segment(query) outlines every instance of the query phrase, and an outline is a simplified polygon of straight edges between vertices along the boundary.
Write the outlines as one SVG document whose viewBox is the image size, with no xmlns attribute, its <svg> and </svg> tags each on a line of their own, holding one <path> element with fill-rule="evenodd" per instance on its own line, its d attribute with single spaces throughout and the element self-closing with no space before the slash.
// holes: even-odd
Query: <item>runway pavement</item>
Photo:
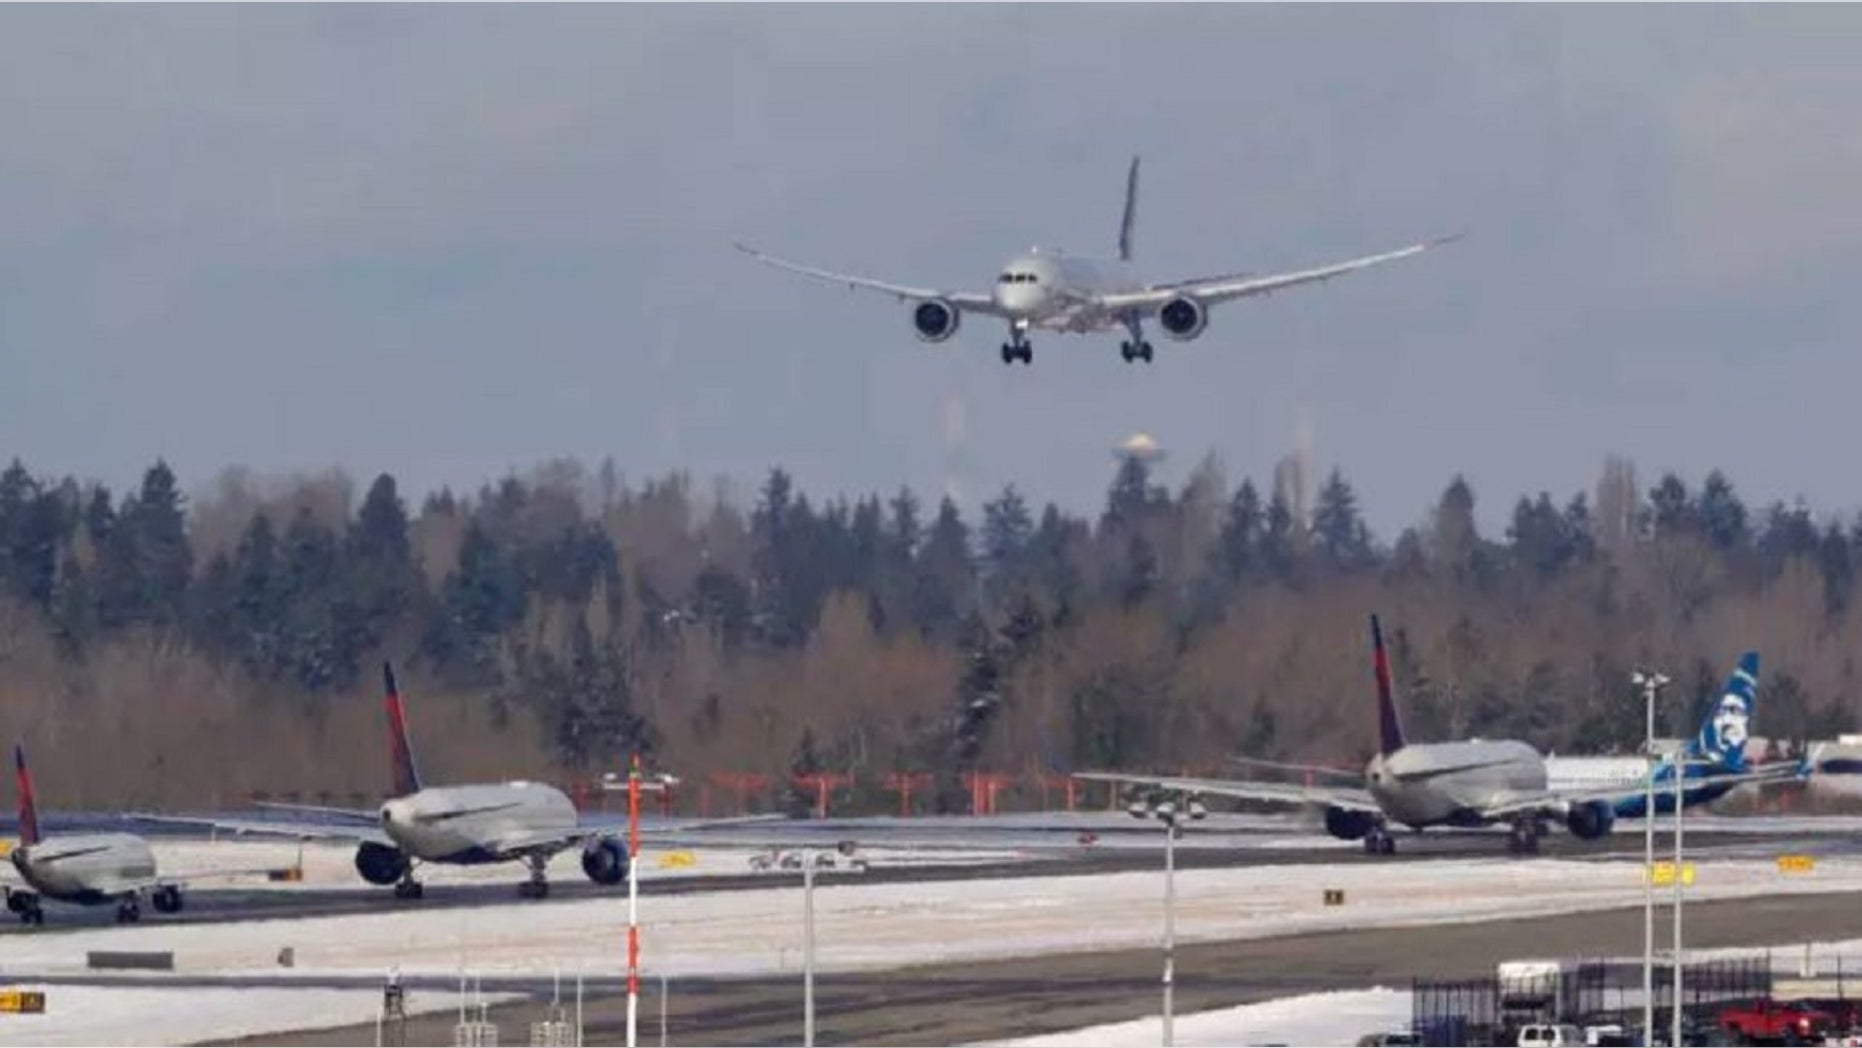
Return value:
<svg viewBox="0 0 1862 1048">
<path fill-rule="evenodd" d="M 1154 948 L 1054 955 L 817 976 L 818 1042 L 886 1045 L 953 1044 L 1050 1032 L 1156 1014 L 1160 955 Z M 1190 945 L 1178 949 L 1176 1000 L 1181 1013 L 1321 990 L 1406 985 L 1413 977 L 1466 978 L 1489 974 L 1501 960 L 1529 957 L 1628 955 L 1641 952 L 1640 908 L 1531 919 L 1349 931 Z M 727 980 L 691 979 L 672 983 L 668 997 L 668 1044 L 800 1044 L 800 976 Z M 1763 897 L 1692 904 L 1687 909 L 1688 942 L 1698 948 L 1779 945 L 1862 936 L 1862 893 Z M 611 985 L 592 989 L 585 1008 L 587 1044 L 622 1044 L 625 1001 Z M 326 1045 L 373 1043 L 372 1025 L 249 1038 L 232 1043 Z M 454 1014 L 443 1012 L 408 1022 L 405 1044 L 450 1045 Z M 542 1003 L 517 1003 L 491 1009 L 507 1038 L 520 1038 L 542 1011 Z M 641 1043 L 658 1041 L 658 985 L 643 985 Z M 548 993 L 541 980 L 485 980 L 484 991 Z M 410 989 L 453 996 L 448 987 Z"/>
<path fill-rule="evenodd" d="M 579 877 L 554 879 L 548 900 L 523 900 L 516 895 L 522 868 L 512 863 L 509 883 L 431 884 L 421 901 L 397 900 L 389 889 L 358 885 L 352 888 L 232 889 L 196 888 L 186 892 L 187 907 L 178 915 L 161 915 L 145 908 L 144 923 L 216 923 L 494 905 L 548 906 L 555 902 L 624 895 L 624 886 L 598 886 Z M 1127 833 L 1119 835 L 1136 839 L 1085 846 L 1063 842 L 1029 852 L 1041 858 L 946 865 L 873 866 L 863 873 L 826 873 L 823 878 L 853 877 L 864 883 L 957 881 L 1010 876 L 1080 876 L 1156 868 L 1160 864 L 1161 832 Z M 1397 855 L 1371 856 L 1316 835 L 1313 846 L 1211 847 L 1194 840 L 1195 830 L 1177 852 L 1177 863 L 1183 869 L 1261 865 L 1396 863 L 1505 856 L 1504 834 L 1484 832 L 1436 833 L 1401 838 Z M 1854 852 L 1862 846 L 1847 836 L 1754 835 L 1717 830 L 1689 833 L 1690 854 L 1767 855 L 1786 850 L 1819 855 Z M 792 883 L 798 872 L 746 873 L 686 878 L 656 874 L 642 879 L 640 893 L 647 897 L 737 890 Z M 42 935 L 114 924 L 113 906 L 79 907 L 48 903 L 46 925 L 28 928 L 0 918 L 0 937 L 18 934 Z M 1542 855 L 1565 858 L 1617 858 L 1641 853 L 1641 834 L 1629 832 L 1585 842 L 1559 832 L 1544 838 Z M 850 837 L 848 826 L 820 826 L 817 837 L 796 836 L 796 843 L 826 846 L 848 838 L 876 847 L 894 845 L 898 828 L 867 829 Z M 988 835 L 977 837 L 975 848 L 993 848 Z M 1285 832 L 1262 836 L 1279 843 L 1289 839 Z"/>
</svg>

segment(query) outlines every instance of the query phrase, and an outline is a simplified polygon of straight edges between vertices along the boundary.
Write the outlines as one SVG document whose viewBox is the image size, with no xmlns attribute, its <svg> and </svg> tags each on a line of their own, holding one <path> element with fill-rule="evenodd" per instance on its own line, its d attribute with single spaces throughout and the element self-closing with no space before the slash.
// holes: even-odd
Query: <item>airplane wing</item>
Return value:
<svg viewBox="0 0 1862 1048">
<path fill-rule="evenodd" d="M 1076 779 L 1126 784 L 1191 793 L 1294 805 L 1330 805 L 1348 810 L 1376 812 L 1382 811 L 1367 790 L 1342 787 L 1307 787 L 1295 784 L 1258 781 L 1134 775 L 1119 773 L 1073 773 Z"/>
<path fill-rule="evenodd" d="M 254 804 L 262 809 L 296 813 L 321 815 L 372 823 L 380 817 L 377 810 L 261 801 Z"/>
<path fill-rule="evenodd" d="M 912 287 L 860 276 L 838 273 L 769 255 L 741 243 L 735 243 L 737 249 L 763 264 L 829 282 L 886 293 L 904 301 L 945 300 L 963 310 L 988 315 L 1001 315 L 991 296 L 984 294 L 939 291 L 934 289 Z"/>
<path fill-rule="evenodd" d="M 375 843 L 390 847 L 396 846 L 378 826 L 373 826 L 296 822 L 223 819 L 189 816 L 172 816 L 138 813 L 127 816 L 134 821 L 217 830 L 238 835 L 251 834 L 286 837 L 301 840 L 338 840 Z"/>
<path fill-rule="evenodd" d="M 1194 281 L 1176 282 L 1139 291 L 1102 296 L 1097 300 L 1101 308 L 1116 313 L 1134 310 L 1145 312 L 1160 308 L 1171 299 L 1187 295 L 1206 305 L 1273 292 L 1304 284 L 1324 281 L 1342 275 L 1415 255 L 1461 238 L 1458 233 L 1383 253 L 1314 268 L 1273 275 L 1253 275 L 1245 274 Z"/>
<path fill-rule="evenodd" d="M 1498 803 L 1481 809 L 1481 815 L 1495 820 L 1536 811 L 1560 811 L 1572 805 L 1598 801 L 1610 801 L 1644 794 L 1642 785 L 1619 785 L 1578 790 L 1548 791 L 1510 795 Z M 1794 762 L 1779 762 L 1756 768 L 1748 772 L 1699 778 L 1683 779 L 1683 790 L 1694 790 L 1709 786 L 1736 785 L 1759 782 L 1778 782 L 1801 776 L 1802 772 Z M 1656 782 L 1657 796 L 1672 794 L 1674 781 L 1670 780 Z"/>
</svg>

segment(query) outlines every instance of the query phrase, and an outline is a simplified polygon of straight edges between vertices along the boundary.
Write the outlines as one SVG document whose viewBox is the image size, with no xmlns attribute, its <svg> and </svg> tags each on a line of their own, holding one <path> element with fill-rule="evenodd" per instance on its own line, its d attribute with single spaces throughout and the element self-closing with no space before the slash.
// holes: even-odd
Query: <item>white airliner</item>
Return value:
<svg viewBox="0 0 1862 1048">
<path fill-rule="evenodd" d="M 44 924 L 43 899 L 88 906 L 116 903 L 118 923 L 131 923 L 140 920 L 140 898 L 146 894 L 157 911 L 174 914 L 184 907 L 180 882 L 158 879 L 154 856 L 143 837 L 122 833 L 74 835 L 48 838 L 41 833 L 31 779 L 22 745 L 15 748 L 19 844 L 9 855 L 14 870 L 28 886 L 26 890 L 4 887 L 6 908 L 28 924 Z"/>
<path fill-rule="evenodd" d="M 1010 339 L 1000 347 L 1003 363 L 1032 363 L 1031 329 L 1075 334 L 1123 330 L 1127 336 L 1120 349 L 1126 362 L 1153 360 L 1153 346 L 1144 337 L 1143 322 L 1154 317 L 1167 336 L 1180 342 L 1194 339 L 1204 332 L 1212 305 L 1324 280 L 1413 255 L 1458 238 L 1458 234 L 1352 260 L 1274 275 L 1235 274 L 1154 284 L 1141 278 L 1132 263 L 1139 160 L 1134 157 L 1130 166 L 1116 259 L 1095 259 L 1035 248 L 1005 264 L 988 293 L 941 291 L 834 272 L 769 255 L 740 243 L 735 246 L 765 264 L 827 281 L 886 293 L 915 304 L 911 319 L 919 339 L 939 343 L 956 334 L 965 311 L 1006 320 Z"/>
<path fill-rule="evenodd" d="M 1642 815 L 1645 804 L 1640 783 L 1648 765 L 1630 783 L 1609 779 L 1577 785 L 1551 784 L 1546 759 L 1531 744 L 1512 740 L 1473 740 L 1412 744 L 1405 739 L 1392 692 L 1389 665 L 1378 618 L 1371 616 L 1379 721 L 1378 752 L 1368 763 L 1358 786 L 1302 786 L 1289 783 L 1081 772 L 1075 778 L 1121 783 L 1156 792 L 1219 796 L 1322 807 L 1327 833 L 1343 839 L 1361 839 L 1366 853 L 1389 854 L 1396 850 L 1390 826 L 1471 828 L 1499 824 L 1510 825 L 1509 851 L 1534 854 L 1549 822 L 1561 820 L 1575 837 L 1592 840 L 1609 833 L 1618 815 Z M 1746 725 L 1755 694 L 1758 655 L 1747 653 L 1729 680 L 1721 702 L 1709 715 L 1698 738 L 1680 751 L 1684 806 L 1712 800 L 1743 782 L 1779 780 L 1802 773 L 1797 763 L 1748 767 L 1742 754 Z M 1672 783 L 1677 763 L 1668 757 L 1653 771 L 1657 782 Z M 1658 793 L 1658 810 L 1672 810 L 1671 792 Z M 1300 768 L 1327 776 L 1339 774 L 1334 768 Z"/>
<path fill-rule="evenodd" d="M 562 791 L 546 784 L 525 781 L 444 787 L 423 787 L 410 746 L 404 711 L 391 665 L 383 669 L 395 791 L 376 811 L 274 803 L 266 807 L 327 817 L 327 823 L 211 819 L 147 815 L 139 817 L 150 821 L 212 826 L 236 832 L 357 841 L 356 870 L 367 882 L 394 886 L 397 898 L 421 898 L 424 887 L 413 877 L 416 863 L 472 865 L 521 861 L 529 866 L 530 878 L 519 887 L 521 896 L 539 898 L 548 895 L 547 864 L 556 853 L 580 846 L 582 870 L 591 881 L 603 885 L 619 884 L 627 875 L 630 858 L 625 844 L 609 830 L 581 825 L 576 807 Z M 728 819 L 655 828 L 659 832 L 723 823 L 761 820 Z"/>
</svg>

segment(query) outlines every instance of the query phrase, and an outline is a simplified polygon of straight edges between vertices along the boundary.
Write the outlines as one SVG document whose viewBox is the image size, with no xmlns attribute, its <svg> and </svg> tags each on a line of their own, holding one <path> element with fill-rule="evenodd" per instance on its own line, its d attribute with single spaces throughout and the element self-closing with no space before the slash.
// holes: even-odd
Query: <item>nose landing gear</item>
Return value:
<svg viewBox="0 0 1862 1048">
<path fill-rule="evenodd" d="M 547 857 L 533 853 L 526 859 L 530 872 L 529 879 L 519 886 L 520 897 L 535 899 L 547 898 L 549 887 L 545 872 Z"/>
</svg>

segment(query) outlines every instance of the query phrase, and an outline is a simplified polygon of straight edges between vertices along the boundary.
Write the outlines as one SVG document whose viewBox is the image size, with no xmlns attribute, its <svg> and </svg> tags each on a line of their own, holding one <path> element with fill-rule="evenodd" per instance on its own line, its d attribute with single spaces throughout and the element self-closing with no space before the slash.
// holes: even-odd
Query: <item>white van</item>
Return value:
<svg viewBox="0 0 1862 1048">
<path fill-rule="evenodd" d="M 1585 1045 L 1584 1035 L 1576 1026 L 1567 1024 L 1529 1024 L 1520 1030 L 1515 1044 L 1520 1048 L 1574 1048 Z"/>
</svg>

